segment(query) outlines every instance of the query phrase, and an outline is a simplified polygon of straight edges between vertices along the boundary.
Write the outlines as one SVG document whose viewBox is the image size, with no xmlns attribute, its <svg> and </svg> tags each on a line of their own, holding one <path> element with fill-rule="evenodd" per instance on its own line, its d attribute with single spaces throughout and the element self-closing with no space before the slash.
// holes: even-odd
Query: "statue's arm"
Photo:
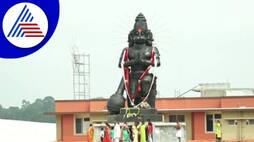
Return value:
<svg viewBox="0 0 254 142">
<path fill-rule="evenodd" d="M 160 55 L 159 51 L 157 47 L 154 47 L 155 57 L 157 61 L 157 66 L 159 67 L 161 64 L 160 59 Z"/>
</svg>

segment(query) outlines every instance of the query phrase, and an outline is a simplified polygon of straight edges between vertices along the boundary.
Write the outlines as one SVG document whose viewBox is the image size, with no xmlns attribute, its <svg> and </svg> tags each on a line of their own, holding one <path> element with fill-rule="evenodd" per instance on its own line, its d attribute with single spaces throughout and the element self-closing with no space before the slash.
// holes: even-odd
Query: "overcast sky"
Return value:
<svg viewBox="0 0 254 142">
<path fill-rule="evenodd" d="M 1 68 L 0 73 L 0 103 L 5 107 L 21 104 L 22 99 L 33 101 L 37 98 L 42 98 L 46 96 L 52 96 L 57 99 L 73 99 L 72 86 L 72 70 L 71 53 L 73 45 L 77 45 L 81 51 L 85 52 L 91 56 L 91 97 L 108 97 L 115 92 L 120 80 L 122 71 L 117 66 L 118 60 L 122 49 L 127 46 L 127 36 L 129 32 L 133 27 L 135 19 L 139 12 L 143 13 L 147 19 L 149 28 L 153 33 L 155 41 L 154 43 L 160 51 L 161 55 L 161 62 L 162 66 L 156 70 L 158 89 L 161 97 L 174 97 L 174 91 L 179 89 L 183 92 L 199 83 L 206 83 L 229 82 L 232 87 L 254 87 L 254 80 L 253 76 L 254 70 L 254 51 L 254 8 L 254 1 L 250 0 L 188 0 L 162 1 L 156 0 L 150 1 L 124 0 L 126 1 L 112 0 L 101 1 L 97 0 L 90 1 L 78 0 L 60 0 L 60 4 L 61 10 L 59 23 L 55 33 L 49 42 L 41 49 L 37 52 L 27 57 L 13 60 L 0 59 L 0 64 Z"/>
</svg>

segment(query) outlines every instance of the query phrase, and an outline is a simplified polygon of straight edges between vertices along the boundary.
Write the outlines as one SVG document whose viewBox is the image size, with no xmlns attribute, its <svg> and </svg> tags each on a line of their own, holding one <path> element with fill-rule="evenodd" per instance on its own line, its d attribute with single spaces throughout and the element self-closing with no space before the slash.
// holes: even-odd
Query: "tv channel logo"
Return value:
<svg viewBox="0 0 254 142">
<path fill-rule="evenodd" d="M 44 0 L 43 2 L 38 0 L 33 0 L 28 2 L 16 1 L 16 3 L 12 3 L 8 0 L 4 0 L 7 5 L 4 9 L 1 5 L 0 8 L 0 12 L 5 14 L 0 14 L 0 18 L 2 19 L 2 31 L 0 35 L 0 58 L 18 58 L 26 56 L 31 54 L 35 52 L 45 45 L 50 38 L 53 34 L 57 25 L 59 17 L 59 4 L 58 0 Z M 53 2 L 53 5 L 48 4 Z"/>
</svg>

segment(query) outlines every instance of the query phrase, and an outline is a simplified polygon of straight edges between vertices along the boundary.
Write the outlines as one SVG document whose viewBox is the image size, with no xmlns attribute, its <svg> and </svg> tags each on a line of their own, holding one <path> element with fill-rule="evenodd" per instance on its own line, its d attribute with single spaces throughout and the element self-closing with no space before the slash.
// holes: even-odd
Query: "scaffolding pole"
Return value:
<svg viewBox="0 0 254 142">
<path fill-rule="evenodd" d="M 72 54 L 73 58 L 73 95 L 74 99 L 79 99 L 77 100 L 84 99 L 86 100 L 90 99 L 90 55 L 88 54 L 74 53 Z"/>
</svg>

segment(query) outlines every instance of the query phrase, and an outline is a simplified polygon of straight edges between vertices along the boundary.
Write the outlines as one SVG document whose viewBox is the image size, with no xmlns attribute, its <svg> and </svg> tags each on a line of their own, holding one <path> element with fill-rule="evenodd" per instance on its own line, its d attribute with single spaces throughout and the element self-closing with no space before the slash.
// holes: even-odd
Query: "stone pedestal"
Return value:
<svg viewBox="0 0 254 142">
<path fill-rule="evenodd" d="M 108 122 L 127 122 L 144 121 L 142 120 L 147 121 L 149 119 L 153 122 L 161 122 L 162 120 L 162 115 L 157 113 L 157 110 L 154 108 L 145 109 L 133 108 L 123 108 L 120 110 L 120 114 L 114 115 L 109 115 L 108 118 Z"/>
</svg>

